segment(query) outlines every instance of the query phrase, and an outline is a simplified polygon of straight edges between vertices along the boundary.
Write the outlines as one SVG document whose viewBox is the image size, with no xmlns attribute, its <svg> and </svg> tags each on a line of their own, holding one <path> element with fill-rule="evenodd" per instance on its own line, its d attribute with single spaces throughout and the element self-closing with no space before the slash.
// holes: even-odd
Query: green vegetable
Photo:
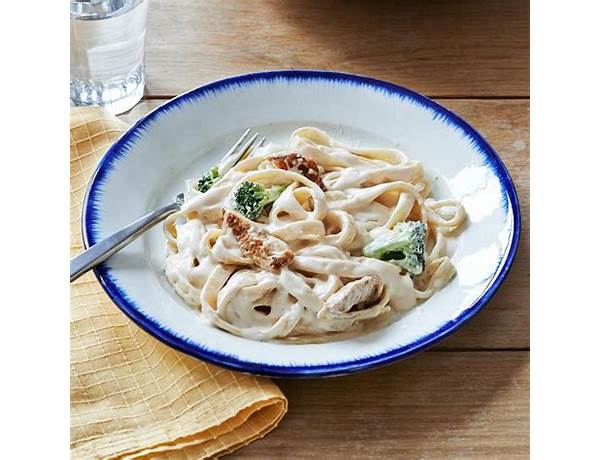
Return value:
<svg viewBox="0 0 600 460">
<path fill-rule="evenodd" d="M 407 221 L 405 222 L 399 222 L 393 229 L 394 234 L 390 237 L 379 238 L 373 241 L 363 248 L 363 255 L 369 257 L 387 261 L 400 267 L 412 275 L 418 275 L 423 272 L 425 263 L 425 240 L 426 230 L 423 222 Z"/>
<path fill-rule="evenodd" d="M 204 193 L 210 189 L 214 185 L 215 181 L 219 178 L 219 170 L 217 166 L 215 166 L 203 174 L 197 182 L 195 188 L 200 192 Z"/>
<path fill-rule="evenodd" d="M 239 187 L 235 190 L 233 197 L 233 205 L 235 210 L 251 220 L 257 220 L 267 205 L 275 201 L 287 186 L 278 185 L 267 188 L 261 184 L 247 181 L 241 183 Z"/>
</svg>

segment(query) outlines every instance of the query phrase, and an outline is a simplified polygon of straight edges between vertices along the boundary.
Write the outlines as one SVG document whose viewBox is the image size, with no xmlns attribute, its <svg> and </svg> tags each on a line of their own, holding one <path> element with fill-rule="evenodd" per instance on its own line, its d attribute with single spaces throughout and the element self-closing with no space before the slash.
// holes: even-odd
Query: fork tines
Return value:
<svg viewBox="0 0 600 460">
<path fill-rule="evenodd" d="M 250 150 L 256 143 L 256 148 L 265 144 L 266 139 L 263 135 L 257 144 L 256 142 L 259 136 L 259 133 L 254 132 L 250 129 L 247 129 L 226 154 L 221 161 L 219 168 L 219 172 L 221 176 L 224 174 L 237 164 L 241 159 L 245 158 Z"/>
</svg>

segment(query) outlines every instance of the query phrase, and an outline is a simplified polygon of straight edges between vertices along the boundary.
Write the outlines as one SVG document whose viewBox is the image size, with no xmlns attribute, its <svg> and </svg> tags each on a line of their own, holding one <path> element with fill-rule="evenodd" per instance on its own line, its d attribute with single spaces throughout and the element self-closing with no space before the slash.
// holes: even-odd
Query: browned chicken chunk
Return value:
<svg viewBox="0 0 600 460">
<path fill-rule="evenodd" d="M 314 159 L 305 157 L 295 152 L 284 155 L 269 157 L 268 159 L 276 168 L 296 172 L 303 175 L 310 180 L 316 183 L 321 189 L 325 191 L 325 187 L 320 176 L 320 172 L 318 164 Z"/>
<path fill-rule="evenodd" d="M 381 281 L 377 278 L 372 276 L 366 276 L 358 280 L 350 282 L 333 294 L 325 303 L 323 310 L 323 314 L 330 316 L 339 316 L 347 314 L 354 308 L 354 311 L 360 311 L 376 300 L 381 292 L 383 286 Z"/>
<path fill-rule="evenodd" d="M 259 267 L 269 271 L 279 271 L 282 267 L 287 265 L 293 260 L 294 254 L 289 248 L 285 242 L 259 229 L 249 220 L 237 213 L 230 211 L 225 211 L 224 218 L 225 225 L 231 229 L 234 236 L 239 243 L 242 253 L 253 261 Z"/>
</svg>

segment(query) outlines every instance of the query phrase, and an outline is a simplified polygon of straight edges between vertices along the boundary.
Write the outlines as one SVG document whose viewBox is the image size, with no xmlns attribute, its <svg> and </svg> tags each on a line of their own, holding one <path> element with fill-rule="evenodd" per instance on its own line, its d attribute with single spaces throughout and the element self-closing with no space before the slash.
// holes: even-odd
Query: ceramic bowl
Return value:
<svg viewBox="0 0 600 460">
<path fill-rule="evenodd" d="M 160 205 L 165 204 L 183 188 L 185 179 L 193 178 L 209 168 L 248 126 L 275 142 L 285 143 L 293 129 L 308 125 L 322 128 L 340 141 L 352 145 L 398 148 L 423 164 L 436 197 L 461 199 L 468 214 L 468 224 L 456 239 L 451 257 L 458 274 L 439 292 L 385 328 L 357 338 L 322 344 L 291 344 L 251 341 L 209 326 L 196 310 L 183 303 L 167 283 L 162 270 L 165 253 L 162 229 L 159 225 L 94 270 L 104 289 L 121 310 L 147 332 L 176 349 L 216 365 L 248 373 L 285 377 L 338 375 L 368 369 L 405 358 L 449 336 L 481 310 L 502 283 L 513 261 L 519 238 L 519 207 L 516 192 L 506 167 L 491 146 L 467 122 L 439 104 L 411 90 L 366 77 L 323 71 L 274 71 L 233 77 L 204 85 L 172 99 L 138 121 L 108 151 L 99 164 L 88 189 L 82 220 L 85 244 L 89 246 Z"/>
</svg>

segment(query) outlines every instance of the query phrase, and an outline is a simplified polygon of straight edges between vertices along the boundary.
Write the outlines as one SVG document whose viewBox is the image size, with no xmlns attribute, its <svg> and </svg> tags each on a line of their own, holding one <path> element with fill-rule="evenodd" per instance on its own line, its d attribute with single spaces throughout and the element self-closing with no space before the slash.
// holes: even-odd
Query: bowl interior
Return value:
<svg viewBox="0 0 600 460">
<path fill-rule="evenodd" d="M 148 331 L 176 348 L 214 363 L 245 371 L 273 375 L 326 375 L 359 370 L 406 356 L 444 337 L 478 311 L 500 283 L 509 267 L 518 239 L 518 206 L 511 181 L 499 159 L 482 138 L 459 118 L 428 100 L 409 91 L 371 80 L 337 74 L 302 72 L 276 72 L 230 79 L 200 88 L 171 101 L 141 120 L 112 147 L 100 165 L 89 189 L 84 214 L 84 234 L 88 244 L 93 244 L 145 213 L 170 200 L 182 189 L 186 179 L 196 177 L 215 163 L 246 127 L 251 127 L 278 143 L 285 143 L 294 128 L 311 125 L 324 129 L 335 138 L 350 145 L 400 148 L 410 157 L 422 162 L 433 187 L 435 198 L 451 197 L 462 200 L 469 217 L 466 227 L 453 242 L 452 260 L 458 270 L 455 279 L 433 297 L 383 329 L 361 337 L 324 344 L 285 344 L 274 342 L 257 342 L 238 337 L 209 326 L 196 311 L 183 303 L 170 287 L 162 273 L 165 252 L 162 228 L 158 226 L 100 266 L 96 272 L 108 293 L 125 312 Z"/>
</svg>

